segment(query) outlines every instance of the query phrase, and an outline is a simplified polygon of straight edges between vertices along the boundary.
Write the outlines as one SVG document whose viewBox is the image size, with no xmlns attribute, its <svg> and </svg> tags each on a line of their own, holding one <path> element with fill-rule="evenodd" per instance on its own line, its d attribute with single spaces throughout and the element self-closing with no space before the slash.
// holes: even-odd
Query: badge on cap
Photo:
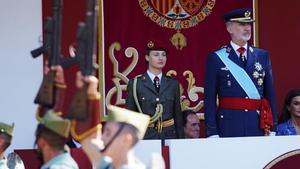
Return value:
<svg viewBox="0 0 300 169">
<path fill-rule="evenodd" d="M 242 9 L 237 9 L 229 12 L 224 15 L 224 18 L 225 22 L 229 22 L 229 21 L 233 22 L 250 23 L 255 21 L 252 18 L 252 9 L 248 8 L 240 8 Z"/>
<path fill-rule="evenodd" d="M 4 133 L 12 137 L 14 135 L 12 135 L 14 127 L 14 124 L 10 125 L 6 124 L 7 123 L 0 122 L 0 132 L 3 133 Z"/>
</svg>

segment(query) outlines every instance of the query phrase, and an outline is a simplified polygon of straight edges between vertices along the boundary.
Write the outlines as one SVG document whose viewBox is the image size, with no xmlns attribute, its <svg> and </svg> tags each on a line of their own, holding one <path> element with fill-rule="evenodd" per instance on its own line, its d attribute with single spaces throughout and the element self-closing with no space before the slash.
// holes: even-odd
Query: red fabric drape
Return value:
<svg viewBox="0 0 300 169">
<path fill-rule="evenodd" d="M 199 1 L 200 3 L 194 8 L 188 8 L 190 1 L 181 2 L 181 6 L 177 5 L 171 0 L 167 1 L 157 0 L 104 0 L 104 37 L 105 49 L 104 53 L 105 71 L 105 88 L 106 96 L 111 92 L 116 83 L 112 78 L 121 79 L 116 82 L 121 85 L 127 83 L 123 79 L 116 76 L 113 71 L 114 66 L 118 66 L 117 72 L 130 79 L 145 72 L 147 67 L 144 57 L 146 44 L 150 41 L 158 41 L 163 44 L 168 49 L 167 64 L 164 70 L 165 73 L 170 70 L 174 70 L 177 74 L 176 78 L 180 81 L 184 89 L 183 94 L 190 102 L 190 107 L 193 107 L 203 99 L 203 95 L 198 93 L 198 98 L 193 99 L 189 97 L 188 92 L 192 87 L 203 87 L 204 72 L 206 67 L 205 63 L 206 57 L 209 53 L 227 44 L 230 38 L 226 30 L 224 22 L 222 17 L 224 13 L 236 8 L 247 7 L 252 7 L 252 0 L 241 1 L 237 0 L 216 1 L 208 0 Z M 164 15 L 166 11 L 171 9 L 173 4 L 173 11 L 187 10 L 191 16 L 197 16 L 202 9 L 209 4 L 214 4 L 211 13 L 195 26 L 190 26 L 182 25 L 190 28 L 180 28 L 180 32 L 185 36 L 187 44 L 181 50 L 172 45 L 170 40 L 177 31 L 169 28 L 160 26 L 154 22 L 154 18 L 165 17 L 170 24 L 171 19 Z M 138 54 L 138 63 L 129 74 L 124 73 L 134 59 L 125 56 L 125 51 L 128 47 L 132 47 L 136 49 Z M 120 46 L 120 50 L 114 49 L 114 62 L 112 62 L 109 56 L 110 48 L 114 42 L 118 42 Z M 145 16 L 142 6 L 148 5 L 154 12 L 152 17 Z M 192 77 L 187 75 L 182 75 L 186 71 L 191 71 L 195 79 L 189 83 L 187 79 Z M 121 104 L 116 101 L 116 93 L 111 100 L 111 104 Z M 125 99 L 124 91 L 121 99 Z M 192 18 L 188 17 L 185 20 Z"/>
</svg>

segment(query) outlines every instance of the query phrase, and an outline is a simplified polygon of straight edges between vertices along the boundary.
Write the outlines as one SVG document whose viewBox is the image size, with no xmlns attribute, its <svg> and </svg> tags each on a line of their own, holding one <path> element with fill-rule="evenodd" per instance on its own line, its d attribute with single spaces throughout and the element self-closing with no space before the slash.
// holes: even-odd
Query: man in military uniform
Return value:
<svg viewBox="0 0 300 169">
<path fill-rule="evenodd" d="M 99 130 L 88 137 L 81 142 L 83 149 L 89 158 L 93 165 L 99 169 L 125 168 L 128 169 L 143 169 L 147 167 L 144 164 L 136 158 L 133 151 L 133 147 L 142 139 L 145 133 L 150 120 L 150 117 L 141 113 L 134 112 L 130 110 L 110 105 L 107 108 L 108 114 L 105 118 L 105 124 L 103 134 L 101 134 L 101 130 Z M 161 157 L 161 166 L 156 166 L 151 168 L 164 168 L 164 163 Z M 99 141 L 103 140 L 103 144 L 104 145 Z M 156 164 L 160 163 L 156 161 Z"/>
<path fill-rule="evenodd" d="M 36 139 L 35 144 L 37 145 L 38 151 L 37 149 L 39 155 L 43 161 L 43 165 L 42 165 L 41 169 L 50 169 L 54 168 L 67 169 L 77 169 L 79 168 L 77 164 L 66 149 L 65 145 L 70 131 L 70 121 L 62 118 L 55 113 L 49 110 L 43 117 L 37 127 L 36 132 Z"/>
<path fill-rule="evenodd" d="M 183 130 L 181 109 L 180 102 L 180 95 L 179 84 L 177 80 L 162 73 L 162 70 L 165 66 L 167 58 L 167 50 L 162 47 L 158 42 L 154 42 L 150 41 L 147 45 L 145 58 L 148 65 L 148 70 L 142 75 L 140 75 L 129 81 L 127 88 L 126 108 L 135 111 L 149 115 L 151 118 L 150 123 L 146 132 L 144 139 L 166 139 L 183 138 Z"/>
<path fill-rule="evenodd" d="M 252 24 L 254 21 L 252 18 L 252 10 L 243 8 L 228 12 L 223 16 L 226 23 L 226 27 L 231 37 L 230 43 L 226 46 L 210 54 L 207 58 L 205 80 L 205 96 L 204 100 L 205 106 L 205 120 L 207 132 L 207 136 L 214 137 L 260 136 L 269 135 L 276 124 L 275 99 L 271 64 L 268 52 L 262 49 L 252 47 L 248 42 L 251 37 Z M 218 109 L 216 105 L 218 99 L 219 102 Z"/>
<path fill-rule="evenodd" d="M 3 169 L 8 169 L 7 160 L 4 155 L 5 150 L 10 146 L 12 138 L 13 134 L 12 136 L 14 125 L 9 125 L 5 123 L 1 122 L 0 123 L 0 168 Z"/>
</svg>

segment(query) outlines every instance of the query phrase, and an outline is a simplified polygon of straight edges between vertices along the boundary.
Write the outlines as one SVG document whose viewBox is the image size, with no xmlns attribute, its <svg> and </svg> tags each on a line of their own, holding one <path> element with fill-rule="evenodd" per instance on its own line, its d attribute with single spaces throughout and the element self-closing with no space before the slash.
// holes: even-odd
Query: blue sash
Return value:
<svg viewBox="0 0 300 169">
<path fill-rule="evenodd" d="M 219 57 L 232 74 L 238 83 L 246 93 L 250 99 L 260 99 L 260 95 L 256 87 L 251 79 L 245 71 L 245 70 L 233 62 L 228 58 L 229 54 L 226 52 L 226 48 L 223 48 L 215 52 Z"/>
</svg>

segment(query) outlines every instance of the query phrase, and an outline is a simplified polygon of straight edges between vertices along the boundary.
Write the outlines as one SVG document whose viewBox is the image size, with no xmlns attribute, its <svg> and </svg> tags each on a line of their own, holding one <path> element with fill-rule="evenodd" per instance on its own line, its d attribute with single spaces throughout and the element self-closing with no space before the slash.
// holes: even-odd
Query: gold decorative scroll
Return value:
<svg viewBox="0 0 300 169">
<path fill-rule="evenodd" d="M 123 105 L 125 104 L 125 100 L 122 95 L 122 91 L 126 91 L 126 87 L 129 80 L 127 77 L 128 74 L 131 73 L 134 68 L 137 64 L 138 60 L 138 53 L 136 49 L 132 47 L 130 47 L 126 48 L 125 52 L 125 56 L 132 59 L 131 63 L 128 66 L 124 71 L 120 72 L 119 67 L 119 63 L 115 55 L 115 50 L 120 51 L 121 47 L 120 43 L 119 42 L 115 42 L 110 45 L 109 50 L 109 58 L 113 64 L 113 76 L 112 80 L 115 86 L 109 90 L 106 96 L 106 103 L 107 105 L 111 104 L 111 100 L 112 96 L 116 94 L 116 102 L 112 105 Z"/>
<path fill-rule="evenodd" d="M 133 71 L 136 66 L 138 62 L 138 53 L 136 49 L 132 47 L 126 48 L 125 52 L 125 56 L 132 59 L 130 63 L 124 71 L 120 70 L 119 63 L 115 54 L 115 51 L 121 51 L 121 45 L 119 42 L 115 42 L 110 45 L 109 50 L 109 58 L 113 65 L 113 76 L 112 80 L 114 85 L 108 92 L 106 96 L 106 103 L 107 105 L 111 104 L 116 105 L 125 105 L 125 99 L 122 94 L 126 90 L 127 84 L 129 80 L 127 76 Z M 195 85 L 196 80 L 194 76 L 192 71 L 186 70 L 183 74 L 184 77 L 186 77 L 187 85 L 187 89 L 184 89 L 182 84 L 180 83 L 181 106 L 182 110 L 192 110 L 198 112 L 204 106 L 204 102 L 199 96 L 204 94 L 204 88 Z M 169 76 L 177 77 L 177 72 L 174 70 L 169 70 L 166 74 Z M 115 103 L 111 103 L 112 97 L 116 95 L 116 99 Z M 191 102 L 196 103 L 196 106 L 191 106 Z M 186 90 L 187 95 L 183 95 L 185 90 Z"/>
<path fill-rule="evenodd" d="M 184 89 L 182 86 L 182 84 L 180 84 L 181 105 L 182 110 L 192 110 L 196 112 L 198 112 L 204 105 L 204 101 L 202 100 L 200 100 L 199 95 L 204 94 L 204 89 L 203 87 L 199 87 L 195 85 L 195 78 L 192 72 L 193 71 L 187 70 L 183 73 L 183 76 L 185 76 L 188 84 L 187 91 L 187 95 L 188 96 L 184 95 Z M 177 76 L 177 72 L 175 70 L 171 70 L 167 72 L 168 77 L 169 76 Z M 195 106 L 191 107 L 191 101 L 194 102 L 198 102 Z"/>
</svg>

